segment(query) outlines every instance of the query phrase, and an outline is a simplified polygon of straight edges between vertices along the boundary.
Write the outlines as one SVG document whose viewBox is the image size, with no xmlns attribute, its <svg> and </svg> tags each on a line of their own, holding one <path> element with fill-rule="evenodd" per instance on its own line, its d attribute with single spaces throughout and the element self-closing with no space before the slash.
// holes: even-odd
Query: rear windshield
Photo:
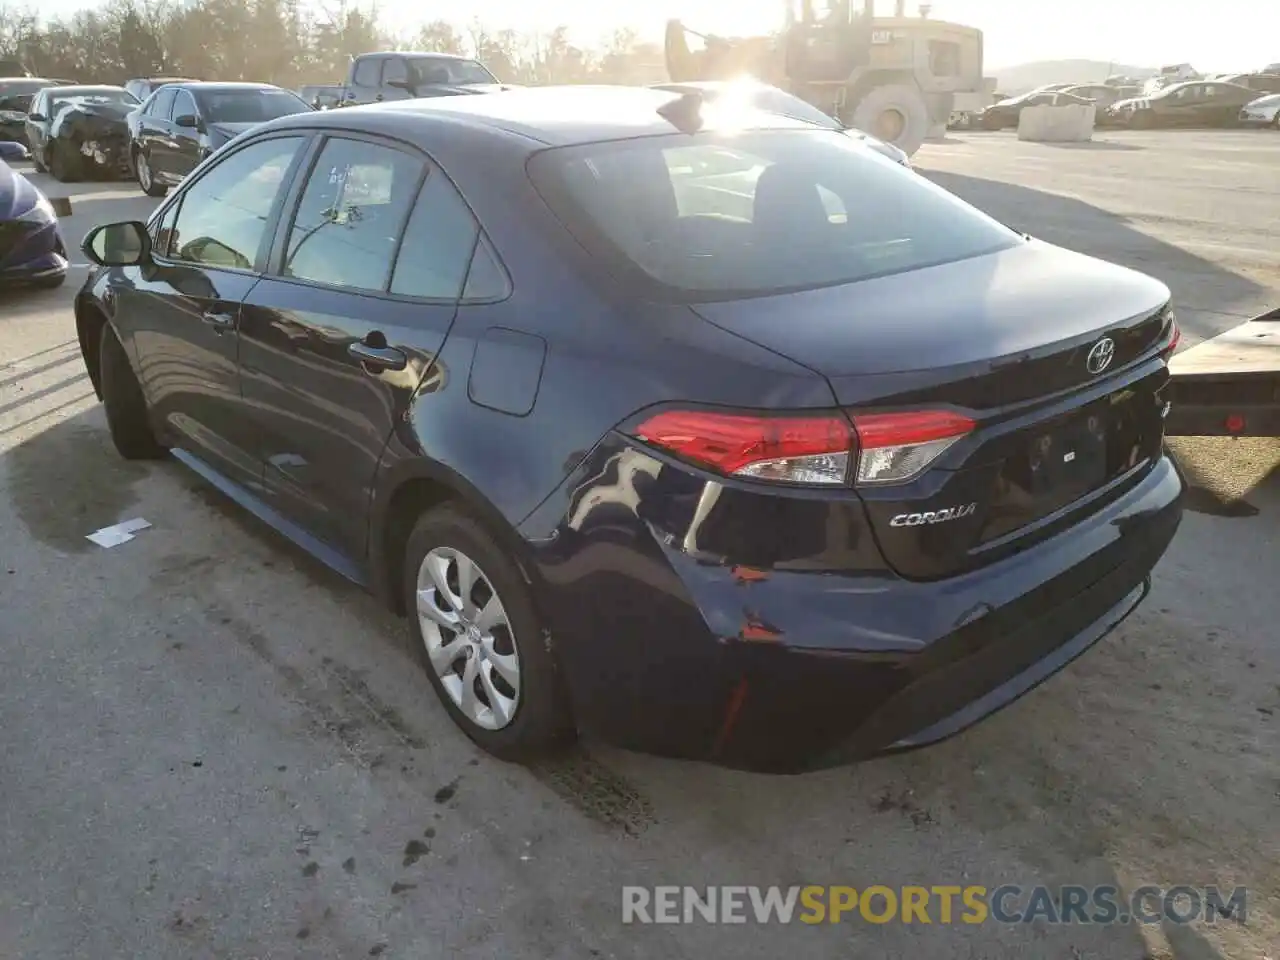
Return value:
<svg viewBox="0 0 1280 960">
<path fill-rule="evenodd" d="M 290 92 L 278 89 L 243 89 L 239 90 L 201 91 L 197 96 L 207 120 L 212 123 L 259 123 L 311 110 L 310 106 L 298 96 Z"/>
<path fill-rule="evenodd" d="M 422 84 L 493 84 L 498 82 L 493 74 L 477 61 L 448 58 L 419 57 L 407 59 L 415 71 L 418 82 Z"/>
<path fill-rule="evenodd" d="M 666 292 L 704 300 L 752 296 L 848 283 L 982 255 L 1022 243 L 1020 236 L 923 178 L 839 132 L 789 130 L 661 136 L 543 151 L 532 158 L 529 171 L 538 191 L 583 246 Z"/>
</svg>

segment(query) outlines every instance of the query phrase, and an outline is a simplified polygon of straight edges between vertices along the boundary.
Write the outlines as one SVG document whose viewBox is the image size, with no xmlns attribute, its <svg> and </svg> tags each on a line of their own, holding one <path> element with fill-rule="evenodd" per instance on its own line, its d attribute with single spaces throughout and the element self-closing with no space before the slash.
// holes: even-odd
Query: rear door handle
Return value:
<svg viewBox="0 0 1280 960">
<path fill-rule="evenodd" d="M 207 310 L 202 315 L 202 321 L 219 331 L 234 328 L 236 321 L 236 315 L 233 313 L 223 312 L 215 310 Z"/>
<path fill-rule="evenodd" d="M 407 357 L 403 352 L 395 348 L 372 346 L 364 342 L 358 341 L 349 346 L 348 351 L 351 356 L 357 359 L 368 367 L 381 370 L 401 371 L 405 369 L 407 364 Z"/>
</svg>

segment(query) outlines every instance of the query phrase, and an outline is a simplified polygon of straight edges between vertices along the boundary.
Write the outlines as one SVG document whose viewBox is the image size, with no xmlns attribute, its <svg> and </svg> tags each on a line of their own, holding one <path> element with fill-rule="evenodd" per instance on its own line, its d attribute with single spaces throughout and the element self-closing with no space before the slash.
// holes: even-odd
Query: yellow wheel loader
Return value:
<svg viewBox="0 0 1280 960">
<path fill-rule="evenodd" d="M 911 155 L 931 136 L 941 136 L 956 114 L 975 113 L 994 101 L 995 80 L 983 77 L 983 34 L 975 28 L 929 19 L 927 5 L 921 5 L 921 17 L 905 17 L 905 0 L 897 2 L 897 17 L 875 18 L 873 0 L 864 0 L 861 10 L 850 0 L 785 0 L 785 29 L 777 36 L 728 38 L 691 31 L 678 20 L 668 21 L 665 38 L 665 60 L 671 81 L 726 80 L 747 76 L 783 88 L 847 124 L 895 145 Z"/>
</svg>

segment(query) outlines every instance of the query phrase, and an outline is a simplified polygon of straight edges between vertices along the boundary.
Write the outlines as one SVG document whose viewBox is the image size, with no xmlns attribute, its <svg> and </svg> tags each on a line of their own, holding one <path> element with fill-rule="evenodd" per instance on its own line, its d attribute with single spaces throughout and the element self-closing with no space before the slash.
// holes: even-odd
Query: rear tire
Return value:
<svg viewBox="0 0 1280 960">
<path fill-rule="evenodd" d="M 134 166 L 138 183 L 143 192 L 149 196 L 158 198 L 166 196 L 168 187 L 157 183 L 150 165 L 149 159 L 145 153 L 138 151 L 134 158 Z"/>
<path fill-rule="evenodd" d="M 896 146 L 910 156 L 916 153 L 924 143 L 930 131 L 931 123 L 928 106 L 923 95 L 916 87 L 906 84 L 893 84 L 872 89 L 857 102 L 853 110 L 850 125 Z"/>
<path fill-rule="evenodd" d="M 407 542 L 402 586 L 412 639 L 431 684 L 454 723 L 477 745 L 496 757 L 513 762 L 530 762 L 570 743 L 575 733 L 562 677 L 549 645 L 531 590 L 518 565 L 478 521 L 454 504 L 445 504 L 420 515 Z M 472 586 L 463 602 L 465 571 Z"/>
<path fill-rule="evenodd" d="M 152 429 L 145 399 L 124 349 L 109 323 L 103 323 L 99 351 L 99 378 L 104 408 L 112 440 L 119 454 L 127 460 L 150 460 L 162 458 L 166 452 L 165 448 L 156 438 Z"/>
</svg>

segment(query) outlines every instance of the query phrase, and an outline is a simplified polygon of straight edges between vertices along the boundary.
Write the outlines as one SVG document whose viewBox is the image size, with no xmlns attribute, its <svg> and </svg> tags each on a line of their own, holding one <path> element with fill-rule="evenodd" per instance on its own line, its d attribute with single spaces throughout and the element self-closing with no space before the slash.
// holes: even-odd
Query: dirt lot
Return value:
<svg viewBox="0 0 1280 960">
<path fill-rule="evenodd" d="M 1089 655 L 1018 704 L 958 739 L 913 755 L 797 778 L 765 778 L 626 754 L 590 744 L 568 760 L 531 771 L 481 757 L 450 725 L 407 650 L 403 626 L 174 465 L 130 466 L 114 456 L 74 346 L 71 283 L 63 291 L 0 298 L 0 956 L 18 958 L 428 958 L 842 957 L 1260 960 L 1280 944 L 1280 652 L 1275 641 L 1280 577 L 1280 443 L 1179 443 L 1180 456 L 1197 484 L 1185 522 L 1142 610 Z M 1190 335 L 1206 336 L 1280 300 L 1273 226 L 1280 221 L 1280 136 L 1227 133 L 1110 135 L 1092 148 L 1033 146 L 1002 135 L 955 136 L 917 158 L 926 174 L 1031 234 L 1148 269 L 1175 288 Z M 844 924 L 837 926 L 622 926 L 622 885 L 685 884 L 1075 884 L 1248 886 L 1246 927 Z M 83 186 L 67 229 L 74 240 L 95 222 L 140 216 L 152 202 L 126 186 Z M 140 515 L 154 524 L 130 543 L 105 551 L 82 539 L 100 526 Z"/>
</svg>

